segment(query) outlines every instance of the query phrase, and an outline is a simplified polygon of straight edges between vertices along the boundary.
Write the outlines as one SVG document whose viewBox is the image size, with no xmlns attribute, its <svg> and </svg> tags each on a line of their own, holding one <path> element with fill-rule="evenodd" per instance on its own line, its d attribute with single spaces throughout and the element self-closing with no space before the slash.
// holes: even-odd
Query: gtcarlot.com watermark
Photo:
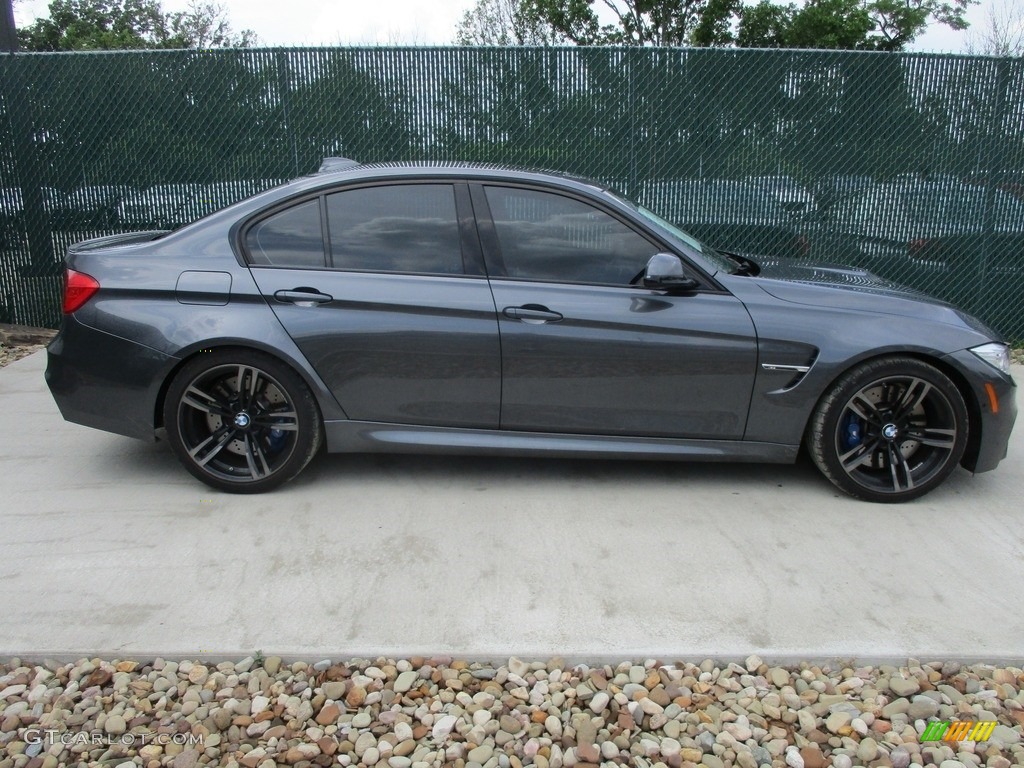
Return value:
<svg viewBox="0 0 1024 768">
<path fill-rule="evenodd" d="M 82 745 L 140 747 L 152 744 L 163 746 L 174 744 L 185 746 L 201 745 L 201 736 L 190 733 L 127 733 L 116 735 L 94 732 L 72 732 L 53 729 L 29 728 L 24 731 L 23 737 L 27 745 L 45 745 L 62 744 L 66 746 Z"/>
</svg>

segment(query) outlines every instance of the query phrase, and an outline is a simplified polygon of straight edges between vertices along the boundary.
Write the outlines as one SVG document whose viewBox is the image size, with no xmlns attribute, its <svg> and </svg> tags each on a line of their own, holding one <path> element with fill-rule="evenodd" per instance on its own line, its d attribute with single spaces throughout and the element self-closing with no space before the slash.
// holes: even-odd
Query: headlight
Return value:
<svg viewBox="0 0 1024 768">
<path fill-rule="evenodd" d="M 975 347 L 970 349 L 971 352 L 1003 373 L 1009 375 L 1010 371 L 1010 360 L 1009 347 L 1005 344 L 993 342 Z"/>
</svg>

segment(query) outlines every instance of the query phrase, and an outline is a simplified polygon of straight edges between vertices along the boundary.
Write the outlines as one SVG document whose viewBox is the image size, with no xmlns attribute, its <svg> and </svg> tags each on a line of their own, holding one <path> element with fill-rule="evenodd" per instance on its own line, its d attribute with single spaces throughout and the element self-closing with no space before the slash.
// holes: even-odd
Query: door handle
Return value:
<svg viewBox="0 0 1024 768">
<path fill-rule="evenodd" d="M 311 306 L 329 302 L 333 300 L 333 296 L 319 292 L 315 289 L 306 287 L 299 287 L 291 290 L 279 290 L 274 293 L 274 298 L 278 301 L 284 303 L 290 303 L 300 306 Z"/>
<path fill-rule="evenodd" d="M 563 319 L 563 315 L 557 312 L 552 311 L 542 305 L 534 304 L 528 304 L 518 307 L 506 307 L 503 311 L 503 315 L 509 318 L 520 320 L 529 324 L 542 324 L 550 322 L 557 322 Z"/>
</svg>

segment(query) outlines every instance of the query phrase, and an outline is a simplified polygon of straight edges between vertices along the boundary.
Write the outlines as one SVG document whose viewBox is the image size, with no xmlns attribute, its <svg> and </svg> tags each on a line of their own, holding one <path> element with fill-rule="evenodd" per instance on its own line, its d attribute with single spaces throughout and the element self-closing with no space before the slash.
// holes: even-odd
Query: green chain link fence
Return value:
<svg viewBox="0 0 1024 768">
<path fill-rule="evenodd" d="M 1024 338 L 1024 59 L 818 51 L 604 48 L 318 48 L 6 55 L 0 61 L 0 320 L 54 326 L 59 320 L 61 258 L 68 243 L 116 231 L 177 226 L 248 194 L 316 169 L 323 155 L 341 155 L 363 160 L 469 160 L 566 171 L 605 181 L 712 244 L 747 253 L 856 264 L 961 305 L 1015 339 Z"/>
</svg>

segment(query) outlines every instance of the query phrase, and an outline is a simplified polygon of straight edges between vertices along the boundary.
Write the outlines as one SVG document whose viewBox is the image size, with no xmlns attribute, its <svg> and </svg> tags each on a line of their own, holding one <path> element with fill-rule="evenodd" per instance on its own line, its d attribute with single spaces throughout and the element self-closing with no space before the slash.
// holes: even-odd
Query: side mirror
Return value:
<svg viewBox="0 0 1024 768">
<path fill-rule="evenodd" d="M 643 280 L 643 286 L 647 288 L 666 290 L 672 292 L 687 292 L 695 290 L 700 285 L 697 281 L 685 276 L 680 259 L 674 255 L 662 252 L 652 256 L 647 263 Z"/>
</svg>

